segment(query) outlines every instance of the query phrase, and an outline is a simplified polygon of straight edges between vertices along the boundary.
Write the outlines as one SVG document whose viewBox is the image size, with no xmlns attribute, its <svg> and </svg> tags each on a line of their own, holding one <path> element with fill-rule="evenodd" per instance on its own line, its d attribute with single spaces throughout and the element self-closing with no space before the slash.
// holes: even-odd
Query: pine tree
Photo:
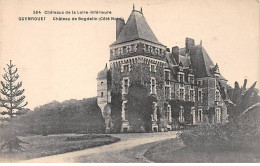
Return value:
<svg viewBox="0 0 260 166">
<path fill-rule="evenodd" d="M 1 95 L 2 93 L 2 97 L 0 97 L 0 107 L 2 107 L 6 109 L 6 111 L 2 111 L 1 114 L 5 117 L 0 120 L 8 121 L 7 122 L 8 125 L 1 131 L 5 131 L 3 136 L 2 136 L 1 140 L 3 143 L 0 150 L 4 148 L 8 148 L 11 153 L 14 150 L 21 151 L 22 147 L 23 148 L 20 144 L 26 142 L 21 141 L 17 136 L 17 131 L 15 131 L 15 127 L 13 122 L 12 119 L 16 116 L 23 114 L 22 108 L 23 109 L 28 103 L 29 102 L 24 103 L 25 96 L 23 94 L 25 89 L 21 89 L 22 85 L 22 82 L 15 82 L 19 79 L 18 69 L 13 65 L 11 60 L 10 59 L 10 64 L 7 64 L 7 69 L 4 68 L 5 73 L 3 76 L 4 81 L 1 81 L 1 85 L 2 87 L 0 90 Z"/>
</svg>

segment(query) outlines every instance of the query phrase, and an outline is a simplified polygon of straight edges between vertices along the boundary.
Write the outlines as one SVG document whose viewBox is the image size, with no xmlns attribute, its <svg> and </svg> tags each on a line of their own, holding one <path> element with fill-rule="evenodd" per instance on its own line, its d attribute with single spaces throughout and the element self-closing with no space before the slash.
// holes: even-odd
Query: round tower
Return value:
<svg viewBox="0 0 260 166">
<path fill-rule="evenodd" d="M 98 73 L 97 78 L 97 103 L 101 110 L 102 114 L 103 118 L 104 117 L 106 125 L 106 132 L 108 132 L 110 131 L 111 119 L 111 109 L 110 105 L 111 101 L 110 86 L 110 82 L 108 78 L 109 78 L 109 70 L 106 65 L 105 69 L 104 69 Z"/>
</svg>

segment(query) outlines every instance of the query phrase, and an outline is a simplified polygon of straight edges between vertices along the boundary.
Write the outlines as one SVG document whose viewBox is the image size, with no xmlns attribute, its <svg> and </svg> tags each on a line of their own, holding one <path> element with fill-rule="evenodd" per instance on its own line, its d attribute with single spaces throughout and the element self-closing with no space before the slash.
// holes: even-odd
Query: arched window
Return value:
<svg viewBox="0 0 260 166">
<path fill-rule="evenodd" d="M 105 96 L 104 95 L 102 91 L 101 93 L 101 97 Z"/>
</svg>

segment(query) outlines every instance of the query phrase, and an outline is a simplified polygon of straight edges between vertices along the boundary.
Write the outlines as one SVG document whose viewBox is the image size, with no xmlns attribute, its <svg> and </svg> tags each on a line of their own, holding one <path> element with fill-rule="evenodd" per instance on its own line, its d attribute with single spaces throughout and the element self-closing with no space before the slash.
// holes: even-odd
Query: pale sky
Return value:
<svg viewBox="0 0 260 166">
<path fill-rule="evenodd" d="M 37 106 L 45 104 L 54 100 L 61 101 L 72 99 L 79 99 L 96 96 L 96 79 L 97 73 L 105 67 L 105 64 L 109 62 L 109 45 L 115 41 L 115 21 L 91 21 L 81 22 L 53 21 L 52 16 L 65 17 L 90 17 L 95 16 L 99 17 L 103 15 L 32 15 L 33 10 L 50 11 L 82 10 L 87 11 L 93 10 L 108 11 L 113 13 L 107 17 L 123 17 L 127 20 L 132 10 L 133 2 L 137 11 L 142 7 L 145 18 L 158 39 L 162 43 L 170 48 L 174 46 L 184 47 L 186 37 L 194 38 L 197 45 L 202 40 L 204 46 L 214 63 L 218 63 L 220 71 L 225 78 L 229 80 L 229 84 L 233 87 L 234 81 L 238 81 L 241 85 L 246 77 L 250 85 L 255 81 L 259 80 L 259 65 L 260 61 L 259 52 L 259 4 L 257 0 L 160 0 L 155 0 L 151 1 L 145 0 L 134 1 L 126 0 L 101 0 L 97 1 L 83 0 L 7 0 L 0 0 L 0 60 L 1 76 L 3 72 L 2 68 L 12 59 L 14 64 L 19 68 L 20 80 L 22 80 L 25 91 L 26 99 L 29 103 L 28 108 L 32 109 Z M 17 18 L 26 16 L 46 16 L 47 21 L 41 22 L 33 21 L 19 22 Z"/>
</svg>

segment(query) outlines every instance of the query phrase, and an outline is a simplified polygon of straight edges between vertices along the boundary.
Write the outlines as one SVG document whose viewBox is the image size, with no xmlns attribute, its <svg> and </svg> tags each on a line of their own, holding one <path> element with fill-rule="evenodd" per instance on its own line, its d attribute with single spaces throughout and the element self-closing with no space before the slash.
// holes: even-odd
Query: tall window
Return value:
<svg viewBox="0 0 260 166">
<path fill-rule="evenodd" d="M 123 71 L 125 72 L 129 72 L 129 65 L 123 65 Z"/>
<path fill-rule="evenodd" d="M 170 71 L 166 70 L 165 71 L 165 81 L 166 85 L 170 85 Z"/>
<path fill-rule="evenodd" d="M 150 67 L 150 71 L 154 73 L 155 71 L 156 73 L 155 64 L 151 64 Z"/>
<path fill-rule="evenodd" d="M 171 107 L 172 106 L 168 105 L 167 110 L 167 119 L 170 123 L 171 121 Z"/>
<path fill-rule="evenodd" d="M 105 96 L 104 95 L 102 91 L 101 93 L 101 97 Z"/>
<path fill-rule="evenodd" d="M 128 78 L 124 78 L 123 81 L 123 92 L 122 90 L 123 94 L 128 94 L 129 80 Z"/>
<path fill-rule="evenodd" d="M 152 115 L 152 119 L 153 121 L 157 121 L 157 105 L 154 101 L 152 105 L 153 110 Z"/>
<path fill-rule="evenodd" d="M 198 112 L 198 120 L 199 122 L 203 121 L 203 114 L 202 109 L 199 109 Z"/>
<path fill-rule="evenodd" d="M 183 123 L 184 121 L 184 109 L 181 105 L 179 115 L 179 122 Z"/>
<path fill-rule="evenodd" d="M 221 112 L 220 108 L 216 108 L 216 119 L 217 123 L 221 123 Z"/>
<path fill-rule="evenodd" d="M 170 87 L 165 87 L 165 97 L 166 99 L 170 99 Z"/>
<path fill-rule="evenodd" d="M 198 101 L 202 102 L 202 90 L 198 90 Z"/>
<path fill-rule="evenodd" d="M 190 90 L 190 101 L 194 101 L 194 90 Z"/>
<path fill-rule="evenodd" d="M 156 82 L 155 78 L 151 78 L 151 94 L 156 94 Z"/>
<path fill-rule="evenodd" d="M 216 92 L 216 101 L 220 101 L 220 93 L 217 89 Z"/>
<path fill-rule="evenodd" d="M 128 118 L 128 114 L 126 110 L 126 101 L 123 101 L 122 106 L 122 120 L 127 120 Z"/>
<path fill-rule="evenodd" d="M 180 89 L 180 100 L 184 100 L 184 89 Z"/>
</svg>

